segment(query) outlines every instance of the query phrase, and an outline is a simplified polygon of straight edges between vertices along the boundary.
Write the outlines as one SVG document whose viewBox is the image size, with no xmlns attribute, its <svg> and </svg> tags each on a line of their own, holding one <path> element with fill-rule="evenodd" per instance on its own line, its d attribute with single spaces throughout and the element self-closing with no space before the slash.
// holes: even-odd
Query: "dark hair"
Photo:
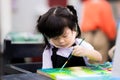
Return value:
<svg viewBox="0 0 120 80">
<path fill-rule="evenodd" d="M 70 6 L 64 7 L 60 6 L 54 7 L 48 10 L 48 12 L 47 12 L 41 16 L 39 18 L 37 22 L 38 22 L 37 27 L 38 32 L 42 33 L 45 39 L 45 41 L 48 45 L 48 41 L 47 38 L 52 38 L 57 36 L 61 36 L 59 35 L 63 34 L 64 28 L 67 27 L 71 29 L 72 30 L 74 30 L 78 33 L 76 37 L 81 36 L 80 26 L 79 28 L 78 23 L 78 19 L 76 11 L 73 6 L 69 5 Z"/>
</svg>

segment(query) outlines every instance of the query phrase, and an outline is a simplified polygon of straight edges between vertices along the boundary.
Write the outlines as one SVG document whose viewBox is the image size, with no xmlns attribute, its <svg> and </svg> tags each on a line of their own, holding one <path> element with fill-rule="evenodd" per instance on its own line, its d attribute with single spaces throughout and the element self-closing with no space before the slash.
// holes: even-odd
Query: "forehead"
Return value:
<svg viewBox="0 0 120 80">
<path fill-rule="evenodd" d="M 62 35 L 66 34 L 70 35 L 67 33 L 72 32 L 70 31 L 72 30 L 67 27 L 66 26 Z"/>
</svg>

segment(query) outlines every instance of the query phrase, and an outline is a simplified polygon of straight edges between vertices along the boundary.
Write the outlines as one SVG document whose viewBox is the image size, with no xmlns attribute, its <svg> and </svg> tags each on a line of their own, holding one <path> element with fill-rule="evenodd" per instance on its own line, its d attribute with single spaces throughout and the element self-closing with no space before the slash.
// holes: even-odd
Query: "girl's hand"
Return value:
<svg viewBox="0 0 120 80">
<path fill-rule="evenodd" d="M 102 60 L 102 55 L 97 51 L 93 49 L 91 50 L 85 48 L 81 46 L 77 45 L 76 47 L 75 45 L 72 53 L 72 55 L 77 56 L 81 57 L 79 56 L 86 57 L 90 60 L 88 61 L 91 61 L 94 63 L 103 61 Z"/>
<path fill-rule="evenodd" d="M 88 50 L 83 47 L 79 46 L 78 44 L 76 47 L 75 45 L 72 53 L 72 55 L 77 56 L 87 56 Z"/>
</svg>

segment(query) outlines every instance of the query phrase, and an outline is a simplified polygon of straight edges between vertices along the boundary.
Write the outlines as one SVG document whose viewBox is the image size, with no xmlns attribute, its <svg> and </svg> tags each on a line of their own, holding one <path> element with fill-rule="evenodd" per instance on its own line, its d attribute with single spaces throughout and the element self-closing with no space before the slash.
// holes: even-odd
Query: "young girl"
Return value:
<svg viewBox="0 0 120 80">
<path fill-rule="evenodd" d="M 51 9 L 47 12 L 43 15 L 39 17 L 37 27 L 38 32 L 42 33 L 44 37 L 45 41 L 46 47 L 44 50 L 43 55 L 43 63 L 42 68 L 59 68 L 63 66 L 64 64 L 68 59 L 72 54 L 72 56 L 68 62 L 65 67 L 80 66 L 85 66 L 87 65 L 89 61 L 96 62 L 98 62 L 102 60 L 101 54 L 95 50 L 94 49 L 90 44 L 86 42 L 79 38 L 81 36 L 81 32 L 79 27 L 78 25 L 78 21 L 76 11 L 73 6 L 61 7 L 63 6 L 60 6 L 51 8 Z"/>
</svg>

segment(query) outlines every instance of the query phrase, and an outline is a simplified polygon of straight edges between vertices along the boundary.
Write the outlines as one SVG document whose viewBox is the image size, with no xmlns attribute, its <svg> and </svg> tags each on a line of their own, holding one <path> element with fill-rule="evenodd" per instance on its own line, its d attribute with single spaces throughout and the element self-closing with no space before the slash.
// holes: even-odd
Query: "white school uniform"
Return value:
<svg viewBox="0 0 120 80">
<path fill-rule="evenodd" d="M 52 46 L 48 49 L 47 47 L 47 49 L 45 48 L 43 52 L 43 55 L 42 58 L 43 56 L 42 60 L 43 58 L 42 63 L 42 69 L 51 68 L 53 68 L 51 58 L 52 54 L 52 50 L 53 46 L 51 45 Z M 66 57 L 67 58 L 71 53 L 73 49 L 73 45 L 72 47 L 66 48 L 59 48 L 56 54 L 62 56 L 62 57 Z M 94 49 L 92 45 L 85 41 L 83 41 L 80 46 L 84 47 L 90 50 L 93 50 Z M 75 42 L 77 46 L 78 44 L 79 46 L 79 44 L 82 40 L 83 39 L 76 38 Z M 84 57 L 85 63 L 88 64 L 88 58 Z"/>
</svg>

